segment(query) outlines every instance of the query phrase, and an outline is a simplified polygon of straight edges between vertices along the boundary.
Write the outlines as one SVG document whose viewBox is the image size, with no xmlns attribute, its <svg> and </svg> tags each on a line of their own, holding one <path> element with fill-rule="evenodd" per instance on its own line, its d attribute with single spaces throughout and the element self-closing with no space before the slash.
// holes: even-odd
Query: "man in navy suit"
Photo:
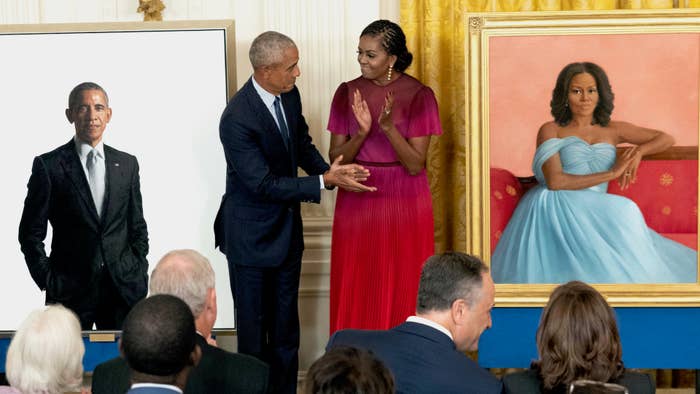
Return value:
<svg viewBox="0 0 700 394">
<path fill-rule="evenodd" d="M 501 393 L 503 389 L 501 382 L 466 356 L 464 352 L 477 350 L 480 334 L 491 326 L 491 310 L 494 303 L 495 287 L 486 267 L 478 258 L 455 252 L 430 257 L 423 266 L 419 285 L 416 316 L 409 317 L 405 323 L 386 331 L 352 330 L 340 330 L 330 338 L 327 349 L 339 346 L 351 346 L 370 350 L 387 365 L 395 377 L 397 393 Z"/>
<path fill-rule="evenodd" d="M 149 297 L 137 303 L 125 318 L 122 335 L 119 344 L 119 348 L 131 371 L 130 378 L 132 384 L 127 394 L 168 394 L 183 393 L 191 370 L 200 362 L 201 350 L 197 343 L 194 318 L 190 309 L 184 301 L 172 295 L 158 294 Z"/>
<path fill-rule="evenodd" d="M 95 322 L 98 329 L 119 329 L 131 306 L 146 296 L 148 239 L 147 228 L 143 215 L 138 163 L 135 157 L 106 145 L 102 141 L 103 134 L 112 114 L 107 95 L 103 88 L 93 82 L 84 82 L 75 87 L 69 95 L 69 105 L 65 112 L 68 121 L 75 125 L 75 135 L 69 142 L 58 148 L 35 158 L 19 229 L 19 241 L 31 276 L 40 289 L 46 290 L 46 304 L 59 303 L 74 311 L 79 317 L 83 330 L 90 330 Z M 46 254 L 44 243 L 49 221 L 53 231 L 50 257 Z"/>
<path fill-rule="evenodd" d="M 270 31 L 261 34 L 252 42 L 249 55 L 255 73 L 229 102 L 220 120 L 220 135 L 227 163 L 226 192 L 217 216 L 215 227 L 217 244 L 227 256 L 231 286 L 236 308 L 236 324 L 239 352 L 255 356 L 269 364 L 273 389 L 278 392 L 295 393 L 298 367 L 299 327 L 297 300 L 302 254 L 304 248 L 300 202 L 320 202 L 321 189 L 337 186 L 359 192 L 375 190 L 361 184 L 370 173 L 357 164 L 341 165 L 339 159 L 329 166 L 312 143 L 302 111 L 300 96 L 294 80 L 300 75 L 297 47 L 290 38 L 280 33 Z M 308 176 L 297 176 L 298 168 L 303 169 Z"/>
</svg>

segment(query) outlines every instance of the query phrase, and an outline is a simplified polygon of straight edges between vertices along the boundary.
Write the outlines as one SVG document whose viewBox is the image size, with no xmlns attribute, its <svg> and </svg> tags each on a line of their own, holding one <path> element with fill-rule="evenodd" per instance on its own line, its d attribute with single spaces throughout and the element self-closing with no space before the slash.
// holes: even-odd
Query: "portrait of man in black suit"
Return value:
<svg viewBox="0 0 700 394">
<path fill-rule="evenodd" d="M 103 88 L 92 82 L 78 84 L 70 93 L 66 117 L 75 127 L 75 134 L 70 141 L 50 152 L 35 157 L 19 228 L 19 243 L 31 276 L 40 289 L 46 290 L 46 304 L 60 303 L 72 310 L 80 317 L 82 329 L 89 330 L 95 324 L 98 329 L 120 329 L 123 321 L 130 308 L 147 294 L 148 240 L 147 227 L 143 215 L 138 163 L 135 157 L 104 144 L 101 138 L 112 115 L 107 94 Z M 52 229 L 51 252 L 47 255 L 44 243 L 49 222 Z"/>
<path fill-rule="evenodd" d="M 341 157 L 329 166 L 313 144 L 303 115 L 300 95 L 295 83 L 300 74 L 298 49 L 290 38 L 280 33 L 268 31 L 255 38 L 248 53 L 255 73 L 227 104 L 220 121 L 220 134 L 227 165 L 226 190 L 215 225 L 217 243 L 227 256 L 231 286 L 236 310 L 236 324 L 239 352 L 255 356 L 269 364 L 272 384 L 277 392 L 295 393 L 298 367 L 299 323 L 297 303 L 302 254 L 304 247 L 300 202 L 320 202 L 321 189 L 337 186 L 359 192 L 375 190 L 359 183 L 367 179 L 368 171 L 356 164 L 339 165 Z M 297 176 L 298 168 L 303 169 L 308 176 Z"/>
</svg>

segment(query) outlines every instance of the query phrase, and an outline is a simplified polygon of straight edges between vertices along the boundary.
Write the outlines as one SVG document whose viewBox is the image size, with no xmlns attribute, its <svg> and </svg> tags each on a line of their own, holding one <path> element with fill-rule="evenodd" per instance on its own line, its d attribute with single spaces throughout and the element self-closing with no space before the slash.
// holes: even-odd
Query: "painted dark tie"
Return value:
<svg viewBox="0 0 700 394">
<path fill-rule="evenodd" d="M 279 97 L 275 97 L 274 106 L 275 112 L 278 122 L 281 136 L 282 136 L 286 148 L 289 149 L 289 131 L 284 117 L 281 108 L 281 101 Z"/>
</svg>

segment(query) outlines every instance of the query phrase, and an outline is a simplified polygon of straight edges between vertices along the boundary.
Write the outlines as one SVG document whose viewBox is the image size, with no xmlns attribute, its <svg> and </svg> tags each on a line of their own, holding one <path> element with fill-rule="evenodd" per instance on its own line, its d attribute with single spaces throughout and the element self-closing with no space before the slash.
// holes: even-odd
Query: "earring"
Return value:
<svg viewBox="0 0 700 394">
<path fill-rule="evenodd" d="M 565 107 L 569 108 L 567 107 L 569 106 L 568 102 L 565 102 Z"/>
<path fill-rule="evenodd" d="M 393 65 L 390 65 L 388 69 L 387 77 L 387 81 L 391 81 L 393 68 Z"/>
</svg>

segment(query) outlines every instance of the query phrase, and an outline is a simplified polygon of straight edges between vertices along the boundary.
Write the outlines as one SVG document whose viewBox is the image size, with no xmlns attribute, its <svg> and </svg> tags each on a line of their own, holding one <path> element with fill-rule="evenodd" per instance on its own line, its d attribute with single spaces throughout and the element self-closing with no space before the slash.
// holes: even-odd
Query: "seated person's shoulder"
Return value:
<svg viewBox="0 0 700 394">
<path fill-rule="evenodd" d="M 616 382 L 617 383 L 624 386 L 629 389 L 630 393 L 638 393 L 643 394 L 650 393 L 650 394 L 655 392 L 655 386 L 651 378 L 648 374 L 626 370 L 624 373 Z"/>
<path fill-rule="evenodd" d="M 188 383 L 188 391 L 197 393 L 204 392 L 224 392 L 224 387 L 233 392 L 260 393 L 268 391 L 269 369 L 267 364 L 251 356 L 238 353 L 232 353 L 214 346 L 207 345 L 202 350 L 202 357 L 199 363 L 190 376 Z"/>
<path fill-rule="evenodd" d="M 92 375 L 92 393 L 97 394 L 122 393 L 127 391 L 130 386 L 129 377 L 130 371 L 125 359 L 121 357 L 117 357 L 101 363 L 96 366 Z"/>
<path fill-rule="evenodd" d="M 469 385 L 474 384 L 478 381 L 482 388 L 489 388 L 489 390 L 493 389 L 494 391 L 499 393 L 502 391 L 503 385 L 502 381 L 500 380 L 488 370 L 483 368 L 474 362 L 469 358 L 468 366 L 466 371 L 466 375 L 471 376 Z"/>
<path fill-rule="evenodd" d="M 360 347 L 367 347 L 365 345 L 384 339 L 390 335 L 390 331 L 382 330 L 369 330 L 347 329 L 335 331 L 329 340 L 327 348 L 338 346 L 346 346 L 348 345 Z"/>
<path fill-rule="evenodd" d="M 251 372 L 257 371 L 267 373 L 269 368 L 266 363 L 254 357 L 244 354 L 230 352 L 211 345 L 209 348 L 210 358 L 214 365 L 222 366 L 225 363 L 236 364 L 236 368 L 237 368 Z"/>
<path fill-rule="evenodd" d="M 514 372 L 504 375 L 502 379 L 506 393 L 539 393 L 541 383 L 537 371 L 533 369 L 529 369 L 527 370 Z"/>
<path fill-rule="evenodd" d="M 561 127 L 554 121 L 550 121 L 543 124 L 540 128 L 538 132 L 537 139 L 537 146 L 541 145 L 543 142 L 552 138 L 558 138 L 558 133 Z"/>
<path fill-rule="evenodd" d="M 631 123 L 623 121 L 611 120 L 610 121 L 606 127 L 613 129 L 625 128 L 632 127 L 636 127 Z"/>
</svg>

